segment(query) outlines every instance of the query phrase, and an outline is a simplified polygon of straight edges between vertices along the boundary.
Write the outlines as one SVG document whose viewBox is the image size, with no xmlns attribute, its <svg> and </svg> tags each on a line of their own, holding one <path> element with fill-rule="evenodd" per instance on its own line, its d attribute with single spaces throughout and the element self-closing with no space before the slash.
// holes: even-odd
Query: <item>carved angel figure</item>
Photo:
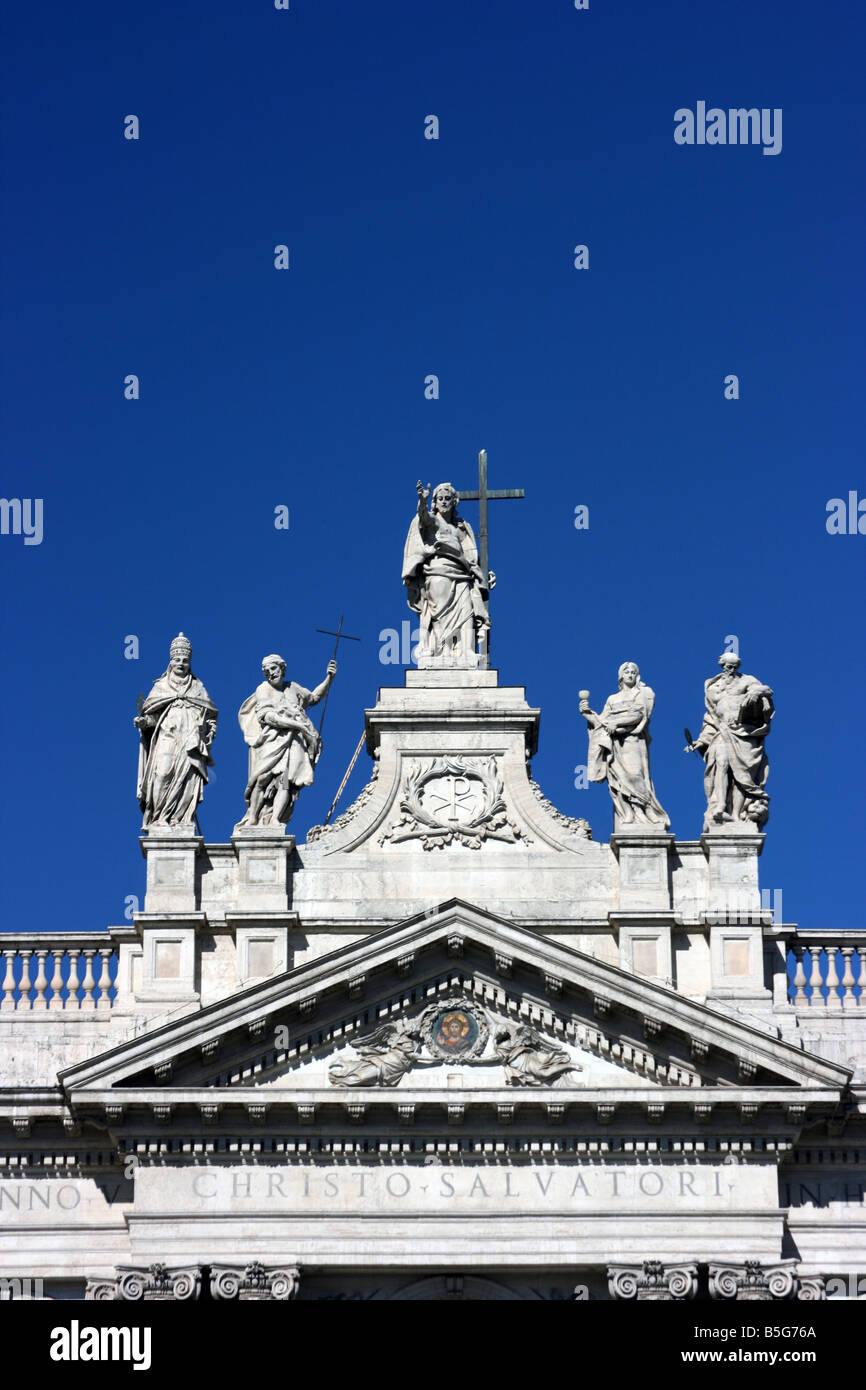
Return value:
<svg viewBox="0 0 866 1390">
<path fill-rule="evenodd" d="M 419 1059 L 420 1035 L 417 1029 L 398 1023 L 387 1023 L 357 1043 L 356 1048 L 360 1055 L 356 1061 L 338 1059 L 332 1063 L 328 1073 L 332 1085 L 358 1086 L 396 1086 L 405 1074 Z"/>
<path fill-rule="evenodd" d="M 565 1074 L 583 1070 L 566 1052 L 550 1044 L 529 1024 L 519 1024 L 510 1029 L 503 1029 L 496 1033 L 495 1041 L 497 1058 L 504 1064 L 506 1083 L 512 1085 L 543 1085 L 554 1081 Z"/>
</svg>

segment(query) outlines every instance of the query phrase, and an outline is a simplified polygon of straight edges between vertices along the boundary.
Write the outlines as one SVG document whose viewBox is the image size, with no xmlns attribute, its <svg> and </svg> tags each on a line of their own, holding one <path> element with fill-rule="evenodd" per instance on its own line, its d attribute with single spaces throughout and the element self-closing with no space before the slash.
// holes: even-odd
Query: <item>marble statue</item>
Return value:
<svg viewBox="0 0 866 1390">
<path fill-rule="evenodd" d="M 306 711 L 324 697 L 337 672 L 336 660 L 329 662 L 324 680 L 312 691 L 292 681 L 285 681 L 286 664 L 281 656 L 272 653 L 262 660 L 262 669 L 265 679 L 240 707 L 238 719 L 249 749 L 249 775 L 244 797 L 248 808 L 240 826 L 286 824 L 291 817 L 299 791 L 313 782 L 315 765 L 321 752 L 321 739 Z"/>
<path fill-rule="evenodd" d="M 519 1024 L 497 1032 L 495 1039 L 497 1059 L 504 1064 L 506 1084 L 520 1086 L 540 1085 L 555 1081 L 569 1072 L 582 1071 L 581 1067 L 572 1061 L 568 1053 L 551 1045 L 529 1024 Z"/>
<path fill-rule="evenodd" d="M 216 731 L 217 711 L 204 687 L 190 670 L 191 644 L 182 632 L 171 642 L 168 668 L 156 681 L 133 722 L 140 733 L 139 767 L 137 795 L 143 815 L 143 826 L 193 826 L 197 806 L 203 795 L 203 788 L 208 779 L 207 768 L 214 764 L 209 751 Z"/>
<path fill-rule="evenodd" d="M 590 781 L 607 781 L 614 808 L 614 828 L 652 826 L 665 830 L 669 827 L 669 819 L 656 797 L 649 770 L 649 723 L 654 703 L 654 692 L 641 681 L 638 666 L 633 662 L 624 662 L 618 670 L 618 691 L 609 696 L 600 714 L 596 714 L 589 706 L 589 691 L 580 691 L 580 711 L 587 721 L 589 736 L 588 775 Z"/>
<path fill-rule="evenodd" d="M 769 767 L 764 745 L 774 713 L 773 691 L 753 676 L 739 673 L 740 658 L 732 652 L 724 652 L 719 659 L 722 673 L 705 681 L 705 712 L 703 725 L 697 738 L 687 744 L 685 751 L 699 751 L 705 762 L 704 784 L 707 801 L 704 829 L 711 830 L 725 824 L 763 826 L 769 815 L 769 798 L 765 790 Z"/>
<path fill-rule="evenodd" d="M 450 483 L 440 483 L 433 492 L 431 508 L 426 507 L 431 487 L 417 483 L 418 508 L 410 526 L 404 550 L 403 577 L 409 606 L 420 616 L 420 635 L 417 656 L 419 666 L 447 666 L 473 668 L 478 664 L 477 649 L 490 627 L 488 603 L 489 591 L 480 569 L 475 539 L 471 526 L 457 514 L 457 493 Z M 489 588 L 494 588 L 495 575 L 490 571 Z"/>
<path fill-rule="evenodd" d="M 421 1038 L 418 1029 L 399 1023 L 387 1023 L 355 1045 L 360 1057 L 356 1060 L 336 1060 L 330 1065 L 329 1076 L 330 1084 L 352 1086 L 396 1086 L 407 1071 L 417 1064 Z"/>
</svg>

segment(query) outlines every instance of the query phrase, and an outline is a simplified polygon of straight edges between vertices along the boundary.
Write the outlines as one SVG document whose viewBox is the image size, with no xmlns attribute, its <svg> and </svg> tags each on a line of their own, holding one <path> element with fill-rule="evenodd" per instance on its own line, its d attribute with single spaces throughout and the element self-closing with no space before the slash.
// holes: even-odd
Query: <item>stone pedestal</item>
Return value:
<svg viewBox="0 0 866 1390">
<path fill-rule="evenodd" d="M 235 937 L 238 983 L 244 985 L 284 972 L 291 968 L 289 945 L 290 927 L 297 924 L 297 914 L 285 912 L 234 911 L 227 913 L 226 920 Z"/>
<path fill-rule="evenodd" d="M 295 838 L 287 834 L 285 826 L 277 824 L 260 826 L 236 826 L 231 840 L 238 860 L 238 898 L 250 912 L 285 912 L 288 908 L 288 879 L 287 872 L 288 858 L 295 846 Z"/>
<path fill-rule="evenodd" d="M 500 687 L 496 670 L 429 669 L 407 671 L 405 688 L 383 687 L 375 708 L 366 712 L 368 751 L 379 759 L 378 786 L 383 790 L 399 779 L 400 786 L 393 812 L 386 820 L 381 841 L 391 850 L 405 844 L 416 849 L 497 847 L 529 843 L 528 834 L 518 822 L 521 805 L 531 797 L 526 765 L 537 746 L 539 711 L 528 704 L 522 687 Z M 500 815 L 501 806 L 507 805 L 507 816 Z"/>
<path fill-rule="evenodd" d="M 500 686 L 496 670 L 435 669 L 406 671 L 404 687 L 382 687 L 374 707 L 365 711 L 367 751 L 376 763 L 376 772 L 351 805 L 326 827 L 314 827 L 298 850 L 291 905 L 304 920 L 345 925 L 363 920 L 378 924 L 405 919 L 457 897 L 509 917 L 518 914 L 542 924 L 592 918 L 603 921 L 617 904 L 617 864 L 608 844 L 593 842 L 587 821 L 558 811 L 531 779 L 530 761 L 537 747 L 540 711 L 528 702 L 524 687 Z"/>
<path fill-rule="evenodd" d="M 708 861 L 708 894 L 704 919 L 709 929 L 711 978 L 707 999 L 747 1001 L 754 1007 L 765 1007 L 772 1001 L 765 983 L 763 928 L 765 919 L 773 914 L 762 912 L 758 875 L 758 862 L 765 836 L 746 829 L 726 828 L 705 833 L 700 840 Z"/>
<path fill-rule="evenodd" d="M 196 910 L 196 858 L 203 848 L 203 839 L 192 826 L 174 827 L 155 827 L 140 837 L 142 852 L 146 860 L 146 892 L 144 908 L 146 913 L 192 912 Z"/>
<path fill-rule="evenodd" d="M 610 844 L 619 863 L 620 878 L 619 893 L 619 906 L 621 910 L 671 909 L 669 854 L 674 842 L 674 835 L 642 826 L 640 829 L 618 829 L 612 834 Z"/>
<path fill-rule="evenodd" d="M 672 910 L 665 912 L 610 912 L 609 920 L 619 939 L 620 968 L 670 988 L 674 986 L 672 933 L 676 914 Z"/>
<path fill-rule="evenodd" d="M 726 828 L 705 832 L 700 841 L 708 861 L 708 883 L 707 912 L 728 919 L 748 919 L 761 911 L 761 901 L 758 874 L 758 862 L 765 838 L 764 834 L 745 829 Z"/>
<path fill-rule="evenodd" d="M 137 913 L 133 919 L 142 942 L 141 987 L 135 998 L 138 1003 L 178 1004 L 197 1001 L 199 996 L 195 933 L 206 926 L 205 914 L 196 912 L 183 913 Z"/>
</svg>

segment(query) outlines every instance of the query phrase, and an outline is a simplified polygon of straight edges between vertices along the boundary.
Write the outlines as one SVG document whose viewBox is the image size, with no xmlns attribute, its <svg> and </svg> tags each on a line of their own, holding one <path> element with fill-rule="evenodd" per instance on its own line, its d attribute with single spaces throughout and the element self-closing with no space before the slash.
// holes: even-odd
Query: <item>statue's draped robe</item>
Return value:
<svg viewBox="0 0 866 1390">
<path fill-rule="evenodd" d="M 145 827 L 152 824 L 184 825 L 193 823 L 194 814 L 208 779 L 207 768 L 213 765 L 206 736 L 208 721 L 217 719 L 217 711 L 202 683 L 191 672 L 185 677 L 175 677 L 167 670 L 155 683 L 140 712 L 157 720 L 154 728 L 140 730 L 139 772 L 137 793 Z"/>
<path fill-rule="evenodd" d="M 506 1082 L 512 1085 L 529 1085 L 553 1081 L 571 1071 L 580 1070 L 565 1051 L 550 1047 L 532 1028 L 520 1027 L 512 1037 L 498 1040 L 497 1053 L 504 1065 Z"/>
<path fill-rule="evenodd" d="M 363 1047 L 360 1058 L 355 1061 L 339 1059 L 330 1065 L 329 1076 L 332 1084 L 345 1085 L 371 1085 L 396 1086 L 417 1059 L 414 1040 L 406 1033 L 395 1036 L 377 1045 L 369 1044 Z"/>
<path fill-rule="evenodd" d="M 294 682 L 284 682 L 282 689 L 277 690 L 264 680 L 240 707 L 238 718 L 245 739 L 250 749 L 248 782 L 244 798 L 249 806 L 254 785 L 260 778 L 271 784 L 267 800 L 272 802 L 277 786 L 297 790 L 313 784 L 315 764 L 321 750 L 321 740 L 305 709 L 316 702 L 312 692 Z M 299 727 L 288 730 L 276 729 L 261 720 L 267 710 L 292 721 Z"/>
<path fill-rule="evenodd" d="M 732 814 L 732 792 L 734 783 L 743 797 L 739 818 L 762 826 L 768 818 L 769 797 L 764 789 L 769 770 L 764 743 L 774 711 L 772 698 L 764 692 L 765 688 L 754 676 L 739 674 L 729 683 L 723 673 L 705 681 L 706 714 L 696 742 L 705 748 L 705 786 L 709 818 L 717 809 Z"/>
<path fill-rule="evenodd" d="M 650 775 L 648 749 L 649 741 L 648 724 L 654 703 L 654 693 L 647 685 L 640 683 L 632 688 L 624 686 L 607 700 L 599 716 L 600 721 L 612 724 L 618 732 L 613 736 L 600 726 L 590 729 L 589 738 L 588 777 L 590 781 L 607 781 L 613 801 L 618 824 L 641 823 L 667 827 L 670 821 L 656 797 Z"/>
<path fill-rule="evenodd" d="M 482 587 L 476 543 L 471 526 L 461 519 L 454 523 L 449 522 L 437 513 L 431 513 L 423 527 L 417 516 L 412 520 L 405 545 L 402 578 L 406 585 L 409 606 L 419 614 L 421 634 L 420 650 L 438 653 L 460 648 L 474 654 L 479 633 L 489 626 L 486 588 Z M 436 553 L 432 557 L 424 555 L 424 546 L 434 545 Z"/>
</svg>

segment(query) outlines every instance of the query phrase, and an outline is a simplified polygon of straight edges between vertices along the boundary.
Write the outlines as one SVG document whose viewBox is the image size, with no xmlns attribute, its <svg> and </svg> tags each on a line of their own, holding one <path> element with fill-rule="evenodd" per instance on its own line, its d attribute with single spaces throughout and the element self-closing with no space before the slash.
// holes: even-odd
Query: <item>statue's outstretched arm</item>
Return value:
<svg viewBox="0 0 866 1390">
<path fill-rule="evenodd" d="M 328 665 L 326 675 L 324 679 L 311 693 L 308 704 L 311 705 L 317 704 L 324 696 L 328 690 L 337 672 L 337 665 L 336 660 L 332 659 Z"/>
</svg>

